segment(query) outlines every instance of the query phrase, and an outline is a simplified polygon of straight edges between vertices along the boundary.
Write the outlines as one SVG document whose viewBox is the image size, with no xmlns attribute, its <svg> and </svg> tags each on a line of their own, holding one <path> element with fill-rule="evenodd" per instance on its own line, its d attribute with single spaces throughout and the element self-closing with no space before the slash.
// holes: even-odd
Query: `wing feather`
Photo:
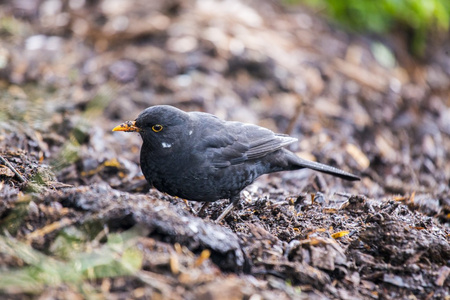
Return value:
<svg viewBox="0 0 450 300">
<path fill-rule="evenodd" d="M 217 168 L 222 168 L 240 164 L 250 160 L 255 160 L 261 158 L 290 144 L 297 141 L 297 139 L 284 135 L 275 133 L 267 129 L 254 125 L 235 122 L 229 122 L 224 124 L 223 128 L 213 136 L 208 138 L 203 144 L 208 146 L 205 150 L 211 158 L 212 165 Z"/>
</svg>

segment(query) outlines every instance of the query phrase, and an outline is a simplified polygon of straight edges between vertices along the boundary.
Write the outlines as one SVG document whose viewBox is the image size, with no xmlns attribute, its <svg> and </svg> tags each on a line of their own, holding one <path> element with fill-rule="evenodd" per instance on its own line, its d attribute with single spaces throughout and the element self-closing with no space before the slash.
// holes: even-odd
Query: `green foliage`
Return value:
<svg viewBox="0 0 450 300">
<path fill-rule="evenodd" d="M 16 202 L 13 208 L 8 214 L 0 219 L 0 232 L 6 230 L 10 233 L 15 234 L 22 225 L 24 219 L 28 214 L 29 204 L 31 200 L 31 196 L 29 194 L 24 196 L 20 196 Z"/>
<path fill-rule="evenodd" d="M 450 22 L 450 1 L 446 0 L 351 0 L 344 1 L 337 0 L 291 0 L 287 3 L 304 3 L 324 11 L 328 15 L 335 20 L 349 29 L 357 31 L 369 31 L 379 33 L 384 33 L 389 32 L 397 28 L 405 28 L 413 32 L 412 42 L 411 46 L 414 53 L 418 54 L 422 54 L 425 46 L 425 38 L 427 33 L 435 30 L 448 31 Z"/>
<path fill-rule="evenodd" d="M 93 288 L 89 286 L 88 280 L 129 275 L 133 276 L 140 270 L 143 259 L 143 253 L 135 247 L 138 233 L 134 228 L 121 234 L 107 234 L 107 242 L 102 244 L 95 240 L 89 242 L 87 234 L 74 227 L 68 227 L 61 232 L 50 248 L 52 255 L 46 255 L 34 249 L 26 243 L 17 240 L 10 236 L 0 236 L 0 257 L 13 257 L 15 261 L 20 261 L 23 267 L 11 269 L 3 269 L 0 275 L 0 292 L 13 293 L 40 293 L 48 286 L 69 285 L 83 293 Z"/>
</svg>

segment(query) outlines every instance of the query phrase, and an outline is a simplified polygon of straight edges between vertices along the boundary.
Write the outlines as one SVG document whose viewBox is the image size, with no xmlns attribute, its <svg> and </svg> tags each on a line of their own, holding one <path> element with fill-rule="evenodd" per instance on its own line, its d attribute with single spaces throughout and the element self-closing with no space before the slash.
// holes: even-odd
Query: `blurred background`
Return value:
<svg viewBox="0 0 450 300">
<path fill-rule="evenodd" d="M 361 176 L 362 180 L 355 184 L 308 171 L 271 175 L 258 181 L 248 190 L 253 199 L 287 202 L 289 196 L 309 193 L 324 192 L 326 204 L 347 195 L 362 195 L 382 203 L 409 203 L 420 207 L 422 214 L 437 217 L 428 223 L 416 222 L 407 228 L 425 228 L 437 220 L 447 228 L 447 247 L 450 213 L 450 2 L 446 0 L 385 0 L 371 1 L 295 0 L 283 1 L 261 0 L 170 0 L 162 1 L 134 0 L 0 0 L 0 151 L 31 184 L 25 189 L 6 166 L 0 164 L 0 227 L 18 237 L 26 237 L 52 220 L 60 220 L 52 213 L 64 211 L 60 203 L 73 199 L 73 194 L 36 209 L 24 193 L 42 192 L 42 188 L 55 189 L 103 184 L 126 193 L 143 194 L 149 190 L 139 168 L 140 137 L 136 134 L 112 133 L 110 129 L 126 120 L 133 120 L 145 108 L 152 105 L 169 104 L 187 111 L 204 111 L 225 119 L 257 124 L 300 139 L 291 149 L 302 157 L 338 167 Z M 305 230 L 323 225 L 305 223 L 281 232 L 278 225 L 266 229 L 285 243 L 300 236 L 306 238 Z M 91 242 L 93 236 L 100 234 L 94 249 L 107 233 L 82 235 L 72 227 L 64 233 L 75 240 L 80 236 Z M 46 248 L 55 241 L 43 240 L 35 248 L 55 253 Z M 248 230 L 248 226 L 230 225 L 236 232 Z M 382 262 L 396 253 L 376 257 Z M 25 210 L 16 210 L 23 201 L 27 205 Z M 428 257 L 431 261 L 440 256 L 432 252 Z M 22 265 L 11 259 L 6 266 Z"/>
<path fill-rule="evenodd" d="M 147 106 L 169 103 L 185 110 L 199 110 L 215 114 L 224 119 L 255 123 L 297 137 L 300 141 L 293 149 L 306 158 L 320 161 L 363 175 L 363 181 L 356 190 L 372 197 L 381 197 L 385 192 L 402 193 L 421 191 L 448 197 L 450 133 L 449 91 L 450 87 L 449 28 L 450 4 L 443 0 L 421 1 L 333 1 L 319 0 L 278 2 L 274 1 L 161 1 L 15 0 L 0 2 L 0 70 L 2 147 L 22 149 L 53 166 L 60 181 L 72 184 L 83 184 L 106 180 L 114 187 L 124 185 L 123 178 L 107 175 L 79 176 L 96 170 L 106 162 L 119 157 L 131 180 L 139 171 L 127 162 L 137 163 L 140 140 L 135 135 L 111 134 L 109 129 L 125 120 L 133 119 Z"/>
</svg>

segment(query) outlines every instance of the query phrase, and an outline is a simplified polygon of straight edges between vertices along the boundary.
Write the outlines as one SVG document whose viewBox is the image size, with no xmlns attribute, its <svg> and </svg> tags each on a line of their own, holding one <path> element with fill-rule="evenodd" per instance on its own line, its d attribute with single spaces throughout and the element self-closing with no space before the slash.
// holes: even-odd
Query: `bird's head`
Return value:
<svg viewBox="0 0 450 300">
<path fill-rule="evenodd" d="M 138 132 L 141 136 L 143 140 L 144 146 L 153 150 L 162 149 L 169 149 L 175 146 L 182 136 L 186 134 L 189 130 L 190 123 L 189 115 L 185 112 L 171 106 L 165 105 L 159 105 L 150 107 L 141 112 L 135 121 L 127 121 L 115 127 L 112 131 Z"/>
</svg>

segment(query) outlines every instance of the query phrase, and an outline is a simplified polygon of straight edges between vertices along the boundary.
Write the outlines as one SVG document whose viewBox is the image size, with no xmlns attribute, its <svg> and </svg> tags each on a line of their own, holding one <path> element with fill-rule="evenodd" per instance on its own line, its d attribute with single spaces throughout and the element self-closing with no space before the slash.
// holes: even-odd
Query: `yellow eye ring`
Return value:
<svg viewBox="0 0 450 300">
<path fill-rule="evenodd" d="M 152 130 L 155 132 L 160 132 L 163 128 L 163 126 L 158 124 L 152 126 Z"/>
</svg>

